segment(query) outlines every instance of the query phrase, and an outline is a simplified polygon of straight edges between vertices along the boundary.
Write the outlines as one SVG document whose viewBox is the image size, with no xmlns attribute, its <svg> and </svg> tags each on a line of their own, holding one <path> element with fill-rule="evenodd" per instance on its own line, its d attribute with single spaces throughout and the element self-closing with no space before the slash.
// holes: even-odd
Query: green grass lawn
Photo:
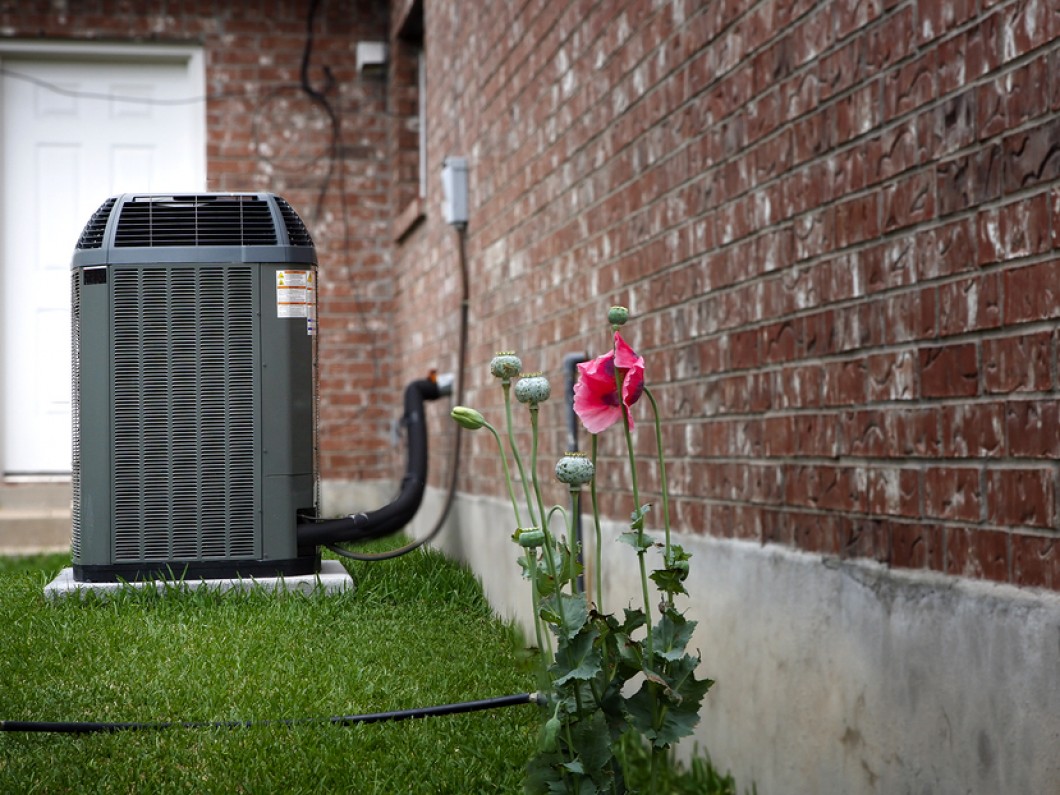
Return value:
<svg viewBox="0 0 1060 795">
<path fill-rule="evenodd" d="M 181 594 L 128 593 L 106 600 L 45 602 L 41 589 L 67 561 L 63 556 L 0 560 L 0 719 L 58 721 L 260 721 L 315 718 L 419 707 L 534 690 L 533 673 L 521 662 L 523 645 L 514 629 L 494 617 L 473 575 L 436 553 L 419 552 L 390 561 L 351 564 L 358 590 L 343 595 Z M 524 765 L 536 746 L 537 708 L 523 705 L 487 712 L 349 727 L 315 724 L 137 731 L 84 735 L 0 733 L 0 792 L 232 792 L 479 793 L 520 791 Z"/>
</svg>

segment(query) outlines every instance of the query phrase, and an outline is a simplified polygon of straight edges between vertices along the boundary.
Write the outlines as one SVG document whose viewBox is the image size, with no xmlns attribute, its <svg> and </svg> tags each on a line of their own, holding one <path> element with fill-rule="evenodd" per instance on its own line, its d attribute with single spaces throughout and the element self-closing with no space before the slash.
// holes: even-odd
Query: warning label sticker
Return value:
<svg viewBox="0 0 1060 795">
<path fill-rule="evenodd" d="M 315 334 L 316 322 L 316 298 L 315 275 L 313 271 L 303 270 L 278 270 L 276 274 L 276 309 L 278 318 L 305 318 L 307 322 L 307 333 L 311 335 Z"/>
</svg>

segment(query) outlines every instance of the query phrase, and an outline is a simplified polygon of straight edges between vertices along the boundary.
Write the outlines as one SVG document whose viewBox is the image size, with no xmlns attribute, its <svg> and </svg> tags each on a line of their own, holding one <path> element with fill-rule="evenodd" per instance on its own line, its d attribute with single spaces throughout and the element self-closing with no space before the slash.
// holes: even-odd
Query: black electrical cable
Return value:
<svg viewBox="0 0 1060 795">
<path fill-rule="evenodd" d="M 536 704 L 542 703 L 542 695 L 535 693 L 524 693 L 505 696 L 411 709 L 313 719 L 244 721 L 123 722 L 51 721 L 0 720 L 0 732 L 85 734 L 136 730 L 249 728 L 271 726 L 295 726 L 327 723 L 332 725 L 349 726 L 359 724 L 406 720 L 460 714 L 531 703 Z"/>
<path fill-rule="evenodd" d="M 458 484 L 461 442 L 461 427 L 455 424 L 455 432 L 450 458 L 450 469 L 445 502 L 439 516 L 430 532 L 423 537 L 401 547 L 379 553 L 365 553 L 355 552 L 335 544 L 326 545 L 328 549 L 343 557 L 361 561 L 378 561 L 396 558 L 419 548 L 433 540 L 441 531 L 453 504 Z M 457 370 L 457 382 L 454 394 L 456 405 L 463 405 L 468 331 L 469 295 L 469 277 L 466 253 L 466 226 L 461 225 L 457 227 L 458 239 L 458 251 L 462 289 Z"/>
</svg>

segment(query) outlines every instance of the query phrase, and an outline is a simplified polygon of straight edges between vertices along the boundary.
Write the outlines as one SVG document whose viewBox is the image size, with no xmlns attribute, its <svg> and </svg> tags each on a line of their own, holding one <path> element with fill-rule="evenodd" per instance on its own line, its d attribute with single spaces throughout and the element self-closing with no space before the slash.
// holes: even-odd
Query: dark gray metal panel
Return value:
<svg viewBox="0 0 1060 795">
<path fill-rule="evenodd" d="M 277 273 L 291 271 L 312 273 L 315 280 L 315 270 L 304 266 L 280 267 L 262 265 L 259 269 L 259 301 L 261 308 L 261 404 L 262 472 L 266 488 L 265 509 L 263 515 L 263 556 L 271 558 L 291 557 L 296 554 L 296 537 L 292 530 L 296 522 L 296 510 L 313 507 L 314 438 L 314 406 L 313 337 L 309 333 L 309 325 L 304 314 L 291 317 L 280 316 Z"/>
<path fill-rule="evenodd" d="M 272 475 L 263 478 L 262 560 L 283 560 L 294 558 L 297 553 L 297 537 L 294 530 L 298 511 L 312 508 L 314 504 L 314 476 L 310 474 L 298 475 Z"/>
<path fill-rule="evenodd" d="M 75 304 L 74 327 L 74 436 L 74 562 L 90 565 L 110 563 L 112 555 L 111 534 L 112 515 L 111 468 L 111 449 L 110 298 L 107 282 L 84 284 L 83 271 L 73 271 Z"/>
</svg>

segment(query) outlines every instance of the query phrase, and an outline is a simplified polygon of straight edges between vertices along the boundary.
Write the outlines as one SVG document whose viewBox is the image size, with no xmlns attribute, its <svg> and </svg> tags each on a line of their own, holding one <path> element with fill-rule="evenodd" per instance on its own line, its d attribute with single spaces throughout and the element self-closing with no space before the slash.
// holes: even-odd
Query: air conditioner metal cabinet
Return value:
<svg viewBox="0 0 1060 795">
<path fill-rule="evenodd" d="M 85 227 L 72 261 L 73 413 L 73 566 L 75 579 L 85 582 L 184 577 L 199 578 L 312 573 L 320 566 L 316 550 L 299 550 L 295 530 L 299 514 L 315 511 L 315 249 L 302 221 L 284 200 L 270 194 L 125 195 L 107 199 Z"/>
</svg>

